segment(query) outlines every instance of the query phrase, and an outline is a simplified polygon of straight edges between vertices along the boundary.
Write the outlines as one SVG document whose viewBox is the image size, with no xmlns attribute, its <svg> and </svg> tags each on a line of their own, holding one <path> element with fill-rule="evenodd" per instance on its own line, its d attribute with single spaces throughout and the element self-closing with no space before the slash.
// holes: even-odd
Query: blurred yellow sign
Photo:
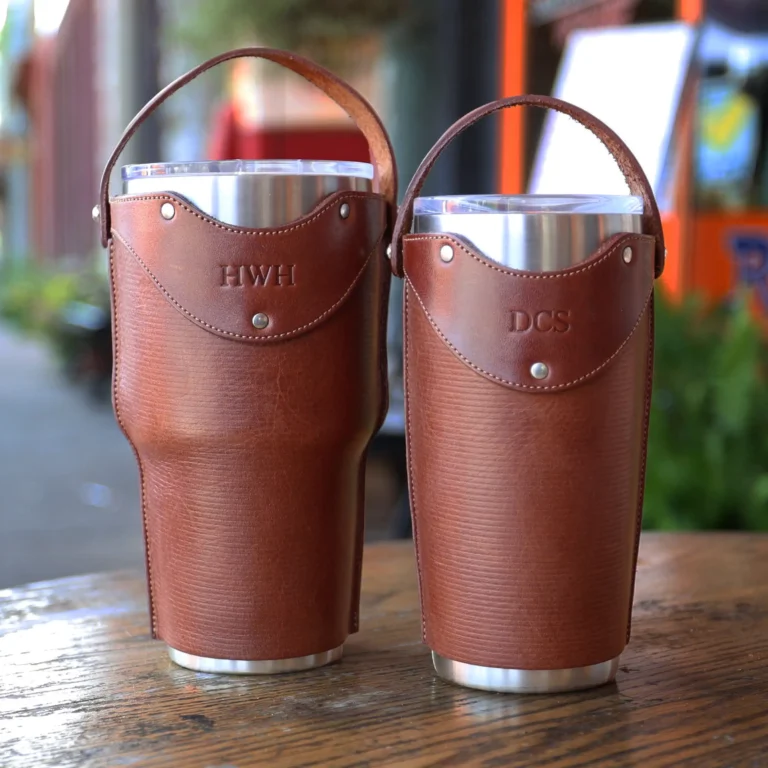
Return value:
<svg viewBox="0 0 768 768">
<path fill-rule="evenodd" d="M 755 116 L 755 105 L 749 96 L 738 92 L 733 94 L 716 107 L 712 107 L 702 115 L 701 124 L 702 139 L 705 144 L 715 150 L 723 150 L 733 145 L 738 136 L 747 128 Z"/>
</svg>

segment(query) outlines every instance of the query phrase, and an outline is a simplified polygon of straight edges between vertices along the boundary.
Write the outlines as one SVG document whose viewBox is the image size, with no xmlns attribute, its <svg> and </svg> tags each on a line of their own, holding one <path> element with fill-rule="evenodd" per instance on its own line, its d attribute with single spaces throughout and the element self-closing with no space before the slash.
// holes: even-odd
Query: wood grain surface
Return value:
<svg viewBox="0 0 768 768">
<path fill-rule="evenodd" d="M 312 672 L 261 678 L 227 677 L 193 673 L 170 664 L 162 644 L 149 640 L 143 574 L 123 573 L 79 577 L 0 591 L 0 767 L 53 766 L 60 768 L 115 766 L 242 768 L 253 766 L 561 766 L 768 766 L 768 537 L 735 534 L 644 535 L 640 556 L 633 639 L 623 657 L 616 684 L 587 692 L 546 696 L 522 696 L 482 693 L 448 684 L 435 677 L 420 638 L 414 562 L 410 544 L 377 544 L 366 550 L 362 631 L 350 640 L 341 664 Z"/>
</svg>

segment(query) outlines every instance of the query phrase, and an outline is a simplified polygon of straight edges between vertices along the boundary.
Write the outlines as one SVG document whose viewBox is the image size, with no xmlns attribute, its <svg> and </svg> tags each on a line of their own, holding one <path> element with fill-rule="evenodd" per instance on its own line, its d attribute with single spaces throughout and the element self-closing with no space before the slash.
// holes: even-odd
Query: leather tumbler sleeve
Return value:
<svg viewBox="0 0 768 768">
<path fill-rule="evenodd" d="M 410 482 L 425 642 L 443 657 L 476 665 L 520 669 L 562 669 L 593 665 L 618 656 L 628 641 L 644 479 L 652 362 L 653 290 L 655 239 L 645 234 L 615 235 L 584 263 L 559 272 L 525 273 L 501 267 L 455 237 L 434 234 L 403 237 L 406 416 Z M 530 372 L 535 363 L 545 363 L 549 374 L 542 381 Z M 440 247 L 449 244 L 455 256 L 448 264 L 440 259 Z"/>
<path fill-rule="evenodd" d="M 200 656 L 233 659 L 280 659 L 322 652 L 339 646 L 357 628 L 363 527 L 364 464 L 367 447 L 387 408 L 385 334 L 389 270 L 384 252 L 388 205 L 378 194 L 349 192 L 332 194 L 311 213 L 281 228 L 253 230 L 224 225 L 171 193 L 111 200 L 110 256 L 114 323 L 114 403 L 119 422 L 135 451 L 140 470 L 153 634 L 179 650 Z M 176 214 L 168 220 L 159 213 L 163 203 L 172 205 Z M 347 217 L 338 215 L 342 204 L 350 207 Z"/>
</svg>

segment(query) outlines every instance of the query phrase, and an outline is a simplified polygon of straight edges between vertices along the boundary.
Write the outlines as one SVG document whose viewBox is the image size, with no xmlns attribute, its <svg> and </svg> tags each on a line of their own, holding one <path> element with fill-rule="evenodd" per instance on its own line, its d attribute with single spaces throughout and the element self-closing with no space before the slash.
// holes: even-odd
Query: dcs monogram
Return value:
<svg viewBox="0 0 768 768">
<path fill-rule="evenodd" d="M 510 310 L 510 331 L 515 332 L 535 331 L 564 333 L 570 329 L 571 321 L 571 313 L 567 310 L 542 310 L 531 313 L 521 310 Z"/>
</svg>

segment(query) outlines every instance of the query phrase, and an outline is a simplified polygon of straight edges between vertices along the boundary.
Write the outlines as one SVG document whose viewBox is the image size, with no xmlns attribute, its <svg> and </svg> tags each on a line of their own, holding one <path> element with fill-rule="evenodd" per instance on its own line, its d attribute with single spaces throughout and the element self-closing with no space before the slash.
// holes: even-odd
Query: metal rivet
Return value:
<svg viewBox="0 0 768 768">
<path fill-rule="evenodd" d="M 631 262 L 633 255 L 631 247 L 627 246 L 623 251 L 623 261 L 628 264 Z"/>
<path fill-rule="evenodd" d="M 253 316 L 252 321 L 253 326 L 258 329 L 263 329 L 267 327 L 269 323 L 269 319 L 267 315 L 263 313 L 258 313 Z"/>
<path fill-rule="evenodd" d="M 392 246 L 389 244 L 386 249 L 386 255 L 388 259 L 391 259 Z"/>
<path fill-rule="evenodd" d="M 540 380 L 545 378 L 549 375 L 549 370 L 548 366 L 544 363 L 540 362 L 536 362 L 531 366 L 530 371 L 531 375 L 536 379 Z"/>
<path fill-rule="evenodd" d="M 100 218 L 101 208 L 100 210 L 100 205 L 95 205 L 92 210 L 92 219 L 97 222 Z"/>
<path fill-rule="evenodd" d="M 452 261 L 454 257 L 454 253 L 453 248 L 449 245 L 443 245 L 440 249 L 440 258 L 443 262 L 447 263 Z"/>
<path fill-rule="evenodd" d="M 160 211 L 161 215 L 164 219 L 169 220 L 173 219 L 175 215 L 175 207 L 171 203 L 167 202 L 162 204 Z"/>
<path fill-rule="evenodd" d="M 348 218 L 350 214 L 350 207 L 346 202 L 340 206 L 339 213 L 342 219 Z"/>
</svg>

